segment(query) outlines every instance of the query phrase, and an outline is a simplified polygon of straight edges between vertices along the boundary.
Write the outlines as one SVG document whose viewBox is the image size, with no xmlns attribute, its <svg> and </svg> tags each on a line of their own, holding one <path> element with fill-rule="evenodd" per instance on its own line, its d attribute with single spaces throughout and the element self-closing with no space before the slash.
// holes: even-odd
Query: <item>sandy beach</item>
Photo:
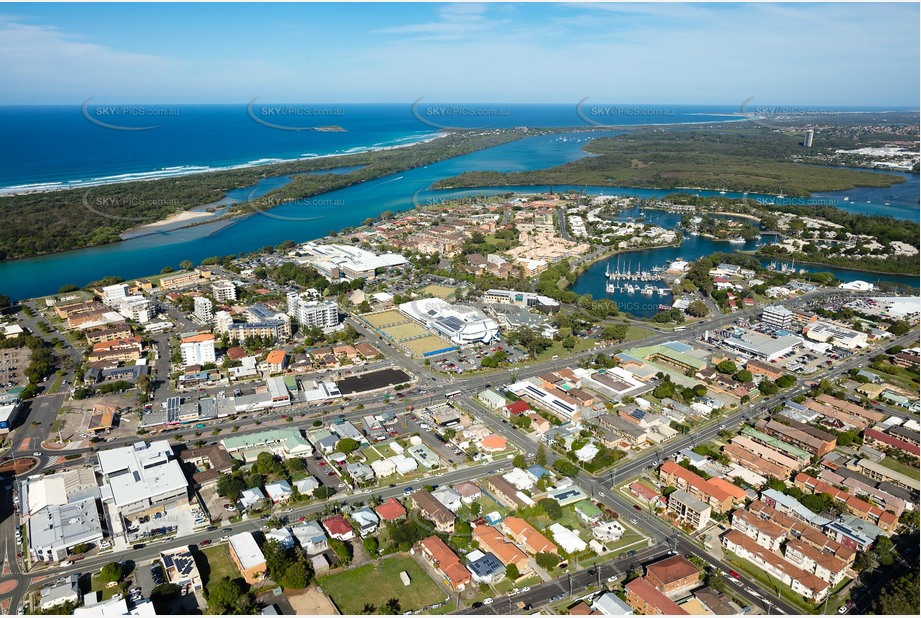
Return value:
<svg viewBox="0 0 921 618">
<path fill-rule="evenodd" d="M 120 237 L 125 240 L 160 232 L 169 229 L 177 229 L 193 223 L 195 223 L 222 215 L 224 211 L 212 212 L 205 212 L 188 210 L 176 213 L 162 220 L 132 228 L 121 233 Z"/>
</svg>

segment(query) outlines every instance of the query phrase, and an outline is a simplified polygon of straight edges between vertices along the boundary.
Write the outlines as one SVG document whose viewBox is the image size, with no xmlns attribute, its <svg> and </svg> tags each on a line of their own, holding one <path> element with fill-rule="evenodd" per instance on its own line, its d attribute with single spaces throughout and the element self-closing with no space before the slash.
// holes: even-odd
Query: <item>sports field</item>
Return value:
<svg viewBox="0 0 921 618">
<path fill-rule="evenodd" d="M 420 295 L 432 296 L 445 299 L 454 294 L 455 288 L 435 284 L 431 284 L 418 291 Z"/>
<path fill-rule="evenodd" d="M 401 342 L 400 345 L 410 351 L 417 358 L 422 356 L 426 353 L 451 347 L 454 345 L 446 340 L 432 335 L 409 341 Z"/>
<path fill-rule="evenodd" d="M 414 322 L 410 322 L 380 329 L 378 330 L 396 341 L 399 341 L 413 337 L 418 337 L 427 334 L 427 331 L 420 325 Z"/>
<path fill-rule="evenodd" d="M 377 328 L 384 325 L 393 324 L 404 323 L 409 321 L 409 319 L 398 311 L 393 310 L 389 310 L 383 312 L 363 315 L 362 318 L 374 327 Z"/>
</svg>

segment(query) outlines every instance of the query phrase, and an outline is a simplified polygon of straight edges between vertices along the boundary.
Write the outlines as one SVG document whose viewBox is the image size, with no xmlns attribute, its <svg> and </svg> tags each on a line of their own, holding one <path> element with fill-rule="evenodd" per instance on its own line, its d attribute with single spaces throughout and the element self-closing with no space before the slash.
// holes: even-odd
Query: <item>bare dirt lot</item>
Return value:
<svg viewBox="0 0 921 618">
<path fill-rule="evenodd" d="M 295 596 L 288 596 L 288 600 L 295 611 L 297 615 L 338 615 L 339 613 L 334 604 L 315 586 L 311 586 L 302 593 Z"/>
</svg>

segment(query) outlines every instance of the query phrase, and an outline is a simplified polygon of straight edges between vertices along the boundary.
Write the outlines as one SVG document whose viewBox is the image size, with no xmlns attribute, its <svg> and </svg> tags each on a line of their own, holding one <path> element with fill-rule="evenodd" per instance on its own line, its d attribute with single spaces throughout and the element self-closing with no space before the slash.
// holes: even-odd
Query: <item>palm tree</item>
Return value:
<svg viewBox="0 0 921 618">
<path fill-rule="evenodd" d="M 386 604 L 387 613 L 395 615 L 402 613 L 400 604 L 399 599 L 395 598 L 389 598 Z"/>
<path fill-rule="evenodd" d="M 363 614 L 375 614 L 377 610 L 376 606 L 372 603 L 365 603 L 360 613 Z"/>
</svg>

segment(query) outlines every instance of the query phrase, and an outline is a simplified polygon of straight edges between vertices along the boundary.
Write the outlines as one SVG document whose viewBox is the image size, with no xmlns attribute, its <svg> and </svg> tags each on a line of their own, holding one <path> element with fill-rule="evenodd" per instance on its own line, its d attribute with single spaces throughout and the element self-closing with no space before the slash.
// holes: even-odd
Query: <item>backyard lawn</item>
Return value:
<svg viewBox="0 0 921 618">
<path fill-rule="evenodd" d="M 381 613 L 389 599 L 394 598 L 400 599 L 401 612 L 420 609 L 426 606 L 444 601 L 446 595 L 413 558 L 403 555 L 398 555 L 331 575 L 320 577 L 317 582 L 322 589 L 331 599 L 342 614 L 361 614 L 365 604 L 370 603 L 376 607 L 376 613 Z M 407 571 L 411 584 L 405 587 L 399 575 L 403 571 Z"/>
<path fill-rule="evenodd" d="M 201 575 L 206 587 L 210 587 L 214 581 L 215 582 L 226 576 L 233 579 L 241 576 L 233 563 L 229 553 L 229 545 L 226 543 L 222 543 L 200 550 L 200 554 L 204 555 L 207 566 L 199 564 Z"/>
</svg>

